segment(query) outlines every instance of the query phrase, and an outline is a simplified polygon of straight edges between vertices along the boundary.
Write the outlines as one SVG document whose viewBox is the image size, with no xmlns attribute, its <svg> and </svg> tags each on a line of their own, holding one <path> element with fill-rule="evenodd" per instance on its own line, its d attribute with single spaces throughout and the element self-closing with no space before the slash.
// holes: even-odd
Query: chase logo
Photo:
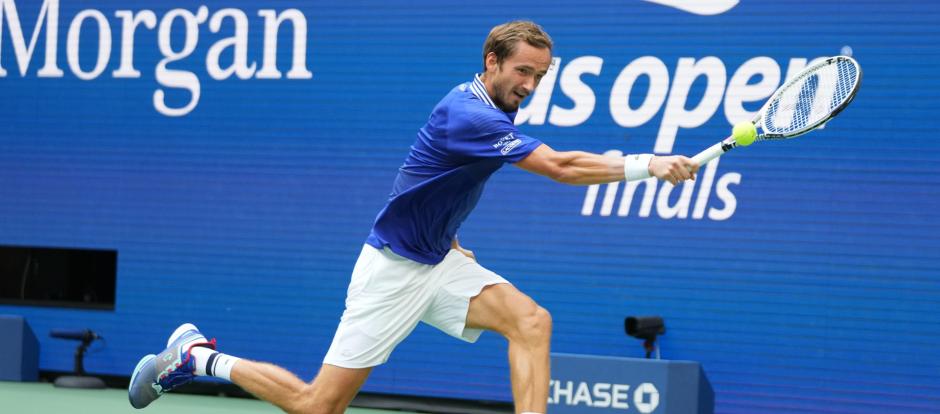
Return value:
<svg viewBox="0 0 940 414">
<path fill-rule="evenodd" d="M 627 413 L 634 413 L 651 414 L 660 406 L 660 393 L 654 384 L 647 382 L 641 384 L 632 391 L 630 385 L 604 382 L 566 381 L 551 379 L 550 386 L 549 404 L 555 406 L 558 410 L 567 412 L 568 408 L 583 407 L 579 412 L 606 412 L 611 409 Z M 591 411 L 588 407 L 596 409 Z"/>
<path fill-rule="evenodd" d="M 690 13 L 700 15 L 716 15 L 721 14 L 735 7 L 739 2 L 739 0 L 645 0 L 645 1 L 670 7 Z"/>
</svg>

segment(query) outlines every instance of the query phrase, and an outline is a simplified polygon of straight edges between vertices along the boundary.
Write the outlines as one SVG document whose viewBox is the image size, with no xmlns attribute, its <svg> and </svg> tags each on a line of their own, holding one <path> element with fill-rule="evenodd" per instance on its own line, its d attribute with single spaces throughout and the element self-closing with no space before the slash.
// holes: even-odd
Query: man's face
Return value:
<svg viewBox="0 0 940 414">
<path fill-rule="evenodd" d="M 524 41 L 519 41 L 513 54 L 498 64 L 494 53 L 487 57 L 487 80 L 491 87 L 490 92 L 494 102 L 502 110 L 508 112 L 515 112 L 525 98 L 533 92 L 541 79 L 548 70 L 551 63 L 551 54 L 549 49 L 538 48 L 530 45 Z"/>
</svg>

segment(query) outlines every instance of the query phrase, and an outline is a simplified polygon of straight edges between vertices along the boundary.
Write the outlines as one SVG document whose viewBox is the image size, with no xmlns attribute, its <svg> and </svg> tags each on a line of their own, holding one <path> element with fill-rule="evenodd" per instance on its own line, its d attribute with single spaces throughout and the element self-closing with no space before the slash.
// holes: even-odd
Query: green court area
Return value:
<svg viewBox="0 0 940 414">
<path fill-rule="evenodd" d="M 137 410 L 129 406 L 126 389 L 82 390 L 57 388 L 49 383 L 36 383 L 4 382 L 0 381 L 0 401 L 2 413 L 21 414 L 83 413 L 96 414 L 130 413 L 155 414 L 230 414 L 253 413 L 282 413 L 279 409 L 261 401 L 250 399 L 178 394 L 167 394 L 143 410 Z M 392 411 L 357 408 L 349 408 L 346 414 L 368 414 L 407 413 L 402 411 Z"/>
</svg>

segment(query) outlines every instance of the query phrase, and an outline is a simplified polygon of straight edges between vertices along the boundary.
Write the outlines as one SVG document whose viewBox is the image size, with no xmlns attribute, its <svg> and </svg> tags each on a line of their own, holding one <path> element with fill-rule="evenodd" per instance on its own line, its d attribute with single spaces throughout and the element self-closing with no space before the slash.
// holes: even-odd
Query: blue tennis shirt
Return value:
<svg viewBox="0 0 940 414">
<path fill-rule="evenodd" d="M 506 163 L 514 163 L 523 159 L 542 143 L 538 140 L 521 134 L 514 124 L 515 113 L 506 113 L 499 109 L 488 95 L 478 74 L 472 81 L 457 86 L 441 100 L 433 110 L 426 124 L 420 129 L 407 157 L 400 168 L 387 203 L 377 216 L 366 243 L 380 249 L 386 246 L 399 255 L 421 263 L 438 264 L 448 252 L 459 227 L 476 205 L 488 178 Z"/>
</svg>

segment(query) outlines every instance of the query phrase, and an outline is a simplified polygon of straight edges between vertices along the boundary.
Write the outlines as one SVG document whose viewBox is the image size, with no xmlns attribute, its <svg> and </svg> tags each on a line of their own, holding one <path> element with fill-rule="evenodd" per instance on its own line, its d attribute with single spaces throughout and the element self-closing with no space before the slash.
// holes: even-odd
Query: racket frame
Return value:
<svg viewBox="0 0 940 414">
<path fill-rule="evenodd" d="M 854 99 L 859 89 L 862 77 L 862 70 L 856 61 L 850 57 L 841 55 L 826 58 L 802 70 L 788 80 L 776 90 L 760 109 L 752 122 L 762 132 L 757 134 L 755 141 L 790 139 L 807 133 L 823 125 L 844 110 Z M 838 60 L 846 60 L 854 65 L 858 74 L 847 97 L 825 117 L 816 122 L 798 130 L 788 133 L 767 133 L 764 128 L 764 119 L 765 113 L 772 103 L 776 101 L 781 94 L 788 90 L 791 85 L 821 67 L 832 64 Z M 710 161 L 737 147 L 737 143 L 733 136 L 728 137 L 695 155 L 691 159 L 701 166 Z"/>
</svg>

